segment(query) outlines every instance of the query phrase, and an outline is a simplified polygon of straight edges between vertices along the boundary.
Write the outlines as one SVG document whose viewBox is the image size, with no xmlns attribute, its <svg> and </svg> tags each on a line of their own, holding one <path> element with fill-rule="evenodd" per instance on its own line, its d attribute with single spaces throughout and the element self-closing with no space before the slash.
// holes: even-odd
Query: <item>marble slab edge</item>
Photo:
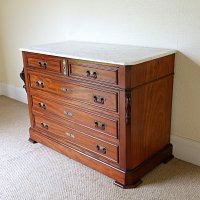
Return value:
<svg viewBox="0 0 200 200">
<path fill-rule="evenodd" d="M 61 53 L 62 54 L 56 53 L 52 53 L 52 52 L 36 50 L 32 49 L 20 48 L 19 50 L 22 52 L 26 52 L 42 54 L 54 56 L 72 59 L 78 59 L 88 61 L 98 62 L 105 63 L 120 65 L 124 65 L 126 66 L 130 65 L 134 65 L 150 61 L 151 60 L 152 60 L 163 57 L 173 54 L 177 53 L 177 51 L 175 50 L 168 50 L 167 52 L 145 58 L 136 60 L 129 62 L 117 62 L 109 60 L 98 59 L 94 58 L 96 59 L 85 57 L 73 56 L 73 55 Z"/>
</svg>

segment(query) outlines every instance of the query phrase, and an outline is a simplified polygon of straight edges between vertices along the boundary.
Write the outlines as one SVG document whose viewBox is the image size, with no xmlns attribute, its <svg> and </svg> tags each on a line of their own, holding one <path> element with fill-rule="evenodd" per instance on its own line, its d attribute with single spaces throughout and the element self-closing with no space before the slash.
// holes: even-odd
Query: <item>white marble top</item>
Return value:
<svg viewBox="0 0 200 200">
<path fill-rule="evenodd" d="M 91 61 L 101 62 L 114 64 L 125 65 L 132 65 L 137 64 L 151 60 L 161 57 L 176 53 L 175 50 L 156 48 L 143 47 L 127 45 L 110 44 L 94 43 L 88 42 L 70 41 L 64 42 L 56 43 L 34 46 L 27 48 L 20 48 L 20 51 L 32 52 L 62 57 L 79 59 Z"/>
</svg>

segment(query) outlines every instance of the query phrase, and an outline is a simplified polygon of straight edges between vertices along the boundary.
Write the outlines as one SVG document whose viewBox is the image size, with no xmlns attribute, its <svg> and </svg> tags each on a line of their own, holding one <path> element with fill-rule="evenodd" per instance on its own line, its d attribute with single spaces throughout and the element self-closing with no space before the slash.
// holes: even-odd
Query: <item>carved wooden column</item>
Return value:
<svg viewBox="0 0 200 200">
<path fill-rule="evenodd" d="M 24 83 L 23 88 L 26 90 L 26 85 L 25 78 L 24 67 L 21 73 L 20 72 L 20 77 Z M 29 137 L 29 142 L 33 143 L 33 144 L 37 143 L 37 142 L 33 140 L 30 138 Z M 28 91 L 26 91 L 26 92 L 27 92 Z"/>
<path fill-rule="evenodd" d="M 23 87 L 26 91 L 26 86 L 25 79 L 24 68 L 20 74 L 20 77 L 24 83 Z"/>
<path fill-rule="evenodd" d="M 129 91 L 128 89 L 126 92 L 126 98 L 125 109 L 126 115 L 125 120 L 126 118 L 126 123 L 127 125 L 131 123 L 131 90 Z"/>
</svg>

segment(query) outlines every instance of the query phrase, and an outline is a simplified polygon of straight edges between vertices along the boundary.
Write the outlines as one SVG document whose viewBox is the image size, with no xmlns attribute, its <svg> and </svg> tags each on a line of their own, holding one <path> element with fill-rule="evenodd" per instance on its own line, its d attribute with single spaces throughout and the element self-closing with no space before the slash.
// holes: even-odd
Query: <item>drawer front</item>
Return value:
<svg viewBox="0 0 200 200">
<path fill-rule="evenodd" d="M 101 82 L 109 84 L 117 85 L 118 83 L 118 68 L 112 66 L 96 64 L 97 63 L 79 61 L 75 60 L 69 60 L 69 76 L 75 78 L 81 79 L 85 79 L 94 82 Z"/>
<path fill-rule="evenodd" d="M 43 71 L 42 73 L 47 72 L 62 73 L 62 59 L 57 57 L 52 56 L 48 56 L 40 54 L 35 54 L 29 53 L 31 54 L 27 54 L 27 66 L 28 68 L 32 68 L 39 69 Z"/>
<path fill-rule="evenodd" d="M 39 116 L 35 116 L 35 127 L 41 130 L 42 129 L 43 130 L 43 134 L 45 134 L 49 136 L 53 136 L 60 141 L 64 143 L 69 143 L 78 147 L 83 148 L 87 152 L 89 151 L 91 156 L 105 160 L 109 160 L 115 163 L 118 163 L 118 146 L 96 139 L 76 130 L 66 127 L 46 118 Z"/>
<path fill-rule="evenodd" d="M 58 115 L 76 123 L 81 124 L 85 126 L 103 134 L 106 134 L 115 138 L 119 137 L 118 136 L 118 120 L 105 118 L 98 115 L 92 114 L 88 112 L 75 108 L 66 104 L 64 105 L 57 102 L 47 100 L 43 98 L 33 97 L 32 98 L 33 104 L 33 108 L 39 109 L 42 112 L 47 113 L 51 113 L 55 115 Z"/>
<path fill-rule="evenodd" d="M 30 74 L 30 85 L 32 88 L 36 88 L 44 91 L 51 92 L 55 94 L 64 96 L 70 98 L 72 98 L 76 100 L 94 105 L 102 108 L 111 110 L 117 112 L 118 110 L 118 93 L 116 92 L 104 92 L 104 91 L 91 88 L 85 86 L 81 86 L 77 84 L 73 84 L 65 82 L 56 81 L 50 78 L 44 77 L 37 75 Z"/>
</svg>

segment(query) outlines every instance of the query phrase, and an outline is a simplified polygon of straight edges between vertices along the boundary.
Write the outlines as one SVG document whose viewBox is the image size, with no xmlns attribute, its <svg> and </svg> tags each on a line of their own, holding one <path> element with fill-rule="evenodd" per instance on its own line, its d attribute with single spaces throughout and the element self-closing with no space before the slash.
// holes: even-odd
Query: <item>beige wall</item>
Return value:
<svg viewBox="0 0 200 200">
<path fill-rule="evenodd" d="M 2 59 L 1 50 L 1 46 L 0 49 L 0 96 L 1 94 L 1 86 L 3 74 L 3 68 Z"/>
<path fill-rule="evenodd" d="M 3 74 L 3 64 L 2 57 L 3 59 L 2 52 L 2 48 L 1 44 L 2 44 L 1 40 L 2 36 L 1 38 L 2 28 L 2 23 L 1 18 L 2 20 L 1 15 L 1 10 L 2 12 L 1 4 L 2 0 L 0 0 L 0 96 L 1 94 L 1 85 Z"/>
<path fill-rule="evenodd" d="M 72 39 L 102 42 L 130 44 L 137 45 L 171 48 L 180 50 L 176 57 L 174 93 L 173 106 L 172 133 L 176 135 L 195 140 L 200 142 L 200 36 L 200 0 L 168 0 L 166 1 L 150 0 L 61 0 L 1 0 L 1 33 L 4 69 L 3 82 L 20 88 L 22 85 L 18 75 L 22 68 L 22 64 L 21 55 L 17 48 L 29 45 L 50 42 L 54 42 Z"/>
<path fill-rule="evenodd" d="M 2 52 L 3 49 L 1 43 L 2 45 L 1 38 L 1 26 L 0 29 L 0 92 L 1 90 L 1 85 L 4 73 L 3 72 L 3 50 Z M 1 23 L 1 18 L 0 20 L 0 25 Z"/>
</svg>

